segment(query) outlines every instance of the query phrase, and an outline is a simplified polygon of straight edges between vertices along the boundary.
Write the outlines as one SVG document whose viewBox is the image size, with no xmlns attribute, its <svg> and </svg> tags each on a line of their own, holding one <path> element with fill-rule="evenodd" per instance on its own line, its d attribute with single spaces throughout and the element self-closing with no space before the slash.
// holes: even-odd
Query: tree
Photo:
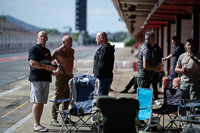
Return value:
<svg viewBox="0 0 200 133">
<path fill-rule="evenodd" d="M 45 31 L 49 34 L 62 34 L 56 29 L 44 29 L 44 31 Z"/>
<path fill-rule="evenodd" d="M 79 33 L 74 33 L 70 36 L 72 36 L 73 41 L 78 41 L 78 39 Z"/>
<path fill-rule="evenodd" d="M 131 37 L 133 38 L 131 38 L 126 41 L 125 42 L 125 46 L 131 46 L 136 42 L 135 38 Z"/>
<path fill-rule="evenodd" d="M 128 33 L 126 32 L 121 31 L 121 32 L 112 33 L 108 32 L 108 34 L 107 32 L 109 40 L 115 42 L 122 42 L 128 37 Z"/>
<path fill-rule="evenodd" d="M 6 22 L 6 16 L 0 16 L 0 21 L 2 22 Z"/>
</svg>

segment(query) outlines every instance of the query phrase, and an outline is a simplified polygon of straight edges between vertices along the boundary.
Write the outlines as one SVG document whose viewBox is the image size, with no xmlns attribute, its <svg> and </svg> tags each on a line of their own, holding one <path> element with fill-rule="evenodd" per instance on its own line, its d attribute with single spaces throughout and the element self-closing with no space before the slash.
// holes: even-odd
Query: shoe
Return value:
<svg viewBox="0 0 200 133">
<path fill-rule="evenodd" d="M 160 105 L 162 103 L 157 100 L 155 100 L 154 99 L 153 104 Z"/>
<path fill-rule="evenodd" d="M 109 90 L 109 91 L 113 92 L 114 90 L 113 91 L 110 87 Z"/>
<path fill-rule="evenodd" d="M 124 90 L 119 93 L 128 93 L 128 91 L 129 90 L 125 89 Z"/>
<path fill-rule="evenodd" d="M 139 126 L 140 128 L 145 127 L 146 123 L 145 124 L 144 120 L 140 120 L 142 121 L 139 121 Z"/>
<path fill-rule="evenodd" d="M 37 132 L 48 132 L 48 129 L 44 127 L 42 127 L 38 129 L 35 129 L 32 131 Z"/>
<path fill-rule="evenodd" d="M 50 126 L 61 127 L 61 124 L 57 121 L 59 120 L 53 119 L 51 122 Z"/>
<path fill-rule="evenodd" d="M 138 92 L 135 90 L 130 92 L 132 94 L 136 94 Z"/>
</svg>

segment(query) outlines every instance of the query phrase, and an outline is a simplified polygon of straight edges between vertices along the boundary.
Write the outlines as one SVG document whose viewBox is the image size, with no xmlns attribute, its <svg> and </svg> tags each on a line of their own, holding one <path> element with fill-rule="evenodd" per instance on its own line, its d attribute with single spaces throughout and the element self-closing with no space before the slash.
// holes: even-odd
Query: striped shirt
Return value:
<svg viewBox="0 0 200 133">
<path fill-rule="evenodd" d="M 137 77 L 145 79 L 150 78 L 150 71 L 145 69 L 144 70 L 143 63 L 143 59 L 147 60 L 147 61 L 150 65 L 151 55 L 151 48 L 150 44 L 149 44 L 145 41 L 141 47 L 140 47 L 138 55 L 138 72 Z"/>
</svg>

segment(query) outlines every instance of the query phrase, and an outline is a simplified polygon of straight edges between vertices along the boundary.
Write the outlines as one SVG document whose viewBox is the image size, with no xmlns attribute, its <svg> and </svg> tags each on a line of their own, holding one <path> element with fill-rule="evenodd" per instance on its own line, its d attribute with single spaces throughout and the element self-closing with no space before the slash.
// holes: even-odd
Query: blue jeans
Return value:
<svg viewBox="0 0 200 133">
<path fill-rule="evenodd" d="M 113 80 L 113 78 L 99 78 L 100 82 L 99 95 L 100 96 L 104 95 L 108 95 L 109 91 L 109 89 Z"/>
</svg>

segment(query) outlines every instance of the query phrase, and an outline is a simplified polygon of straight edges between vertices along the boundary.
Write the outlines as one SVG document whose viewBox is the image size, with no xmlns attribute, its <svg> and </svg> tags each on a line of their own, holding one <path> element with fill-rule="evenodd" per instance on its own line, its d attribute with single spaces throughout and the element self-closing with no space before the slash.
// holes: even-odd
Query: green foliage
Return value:
<svg viewBox="0 0 200 133">
<path fill-rule="evenodd" d="M 125 46 L 131 46 L 136 42 L 135 38 L 131 37 L 133 38 L 131 38 L 125 42 Z"/>
<path fill-rule="evenodd" d="M 108 37 L 109 41 L 117 42 L 121 42 L 125 40 L 128 36 L 128 33 L 126 32 L 121 31 L 121 32 L 112 33 L 108 32 L 107 35 L 108 33 Z"/>
<path fill-rule="evenodd" d="M 0 21 L 2 22 L 6 22 L 6 16 L 0 16 Z"/>
<path fill-rule="evenodd" d="M 108 38 L 109 41 L 114 42 L 122 42 L 128 37 L 128 33 L 126 32 L 120 31 L 122 32 L 114 32 L 116 33 L 107 32 Z M 93 34 L 89 35 L 87 31 L 84 36 L 84 45 L 96 45 L 96 35 Z M 73 41 L 78 41 L 79 33 L 72 33 L 71 35 L 73 39 Z"/>
<path fill-rule="evenodd" d="M 96 44 L 96 37 L 90 36 L 88 36 L 88 44 Z"/>
<path fill-rule="evenodd" d="M 84 43 L 84 45 L 89 45 L 96 44 L 96 40 L 95 42 L 96 38 L 96 37 L 93 36 L 88 34 L 87 30 L 84 35 L 84 40 L 85 38 Z"/>
<path fill-rule="evenodd" d="M 78 41 L 78 39 L 79 33 L 74 33 L 70 36 L 72 36 L 73 41 Z"/>
<path fill-rule="evenodd" d="M 44 29 L 44 31 L 45 31 L 49 34 L 60 34 L 60 32 L 56 29 Z"/>
</svg>

